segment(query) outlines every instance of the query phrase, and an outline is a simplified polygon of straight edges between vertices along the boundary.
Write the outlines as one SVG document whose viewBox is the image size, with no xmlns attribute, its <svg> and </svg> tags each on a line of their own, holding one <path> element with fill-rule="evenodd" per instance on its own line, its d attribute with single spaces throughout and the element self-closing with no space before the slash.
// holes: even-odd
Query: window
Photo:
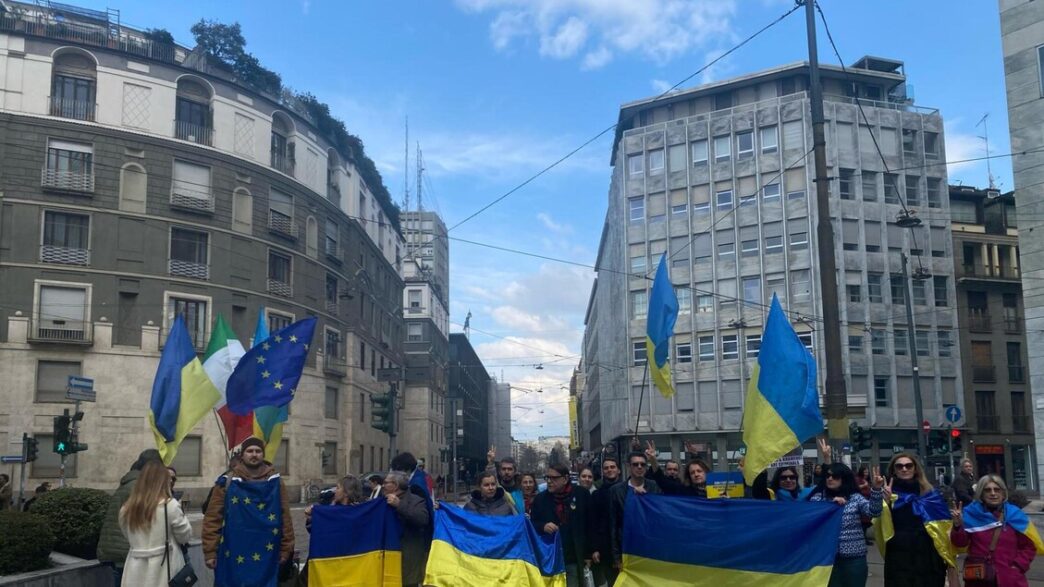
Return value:
<svg viewBox="0 0 1044 587">
<path fill-rule="evenodd" d="M 950 337 L 950 331 L 946 330 L 939 330 L 937 333 L 938 357 L 950 357 L 952 354 L 951 350 L 952 344 Z"/>
<path fill-rule="evenodd" d="M 914 279 L 911 284 L 912 292 L 912 297 L 914 305 L 927 305 L 927 295 L 926 280 Z"/>
<path fill-rule="evenodd" d="M 709 336 L 700 336 L 698 339 L 698 343 L 699 361 L 714 361 L 715 355 L 714 335 Z"/>
<path fill-rule="evenodd" d="M 325 331 L 325 355 L 327 360 L 332 361 L 342 359 L 341 337 L 340 332 L 334 329 L 326 328 Z"/>
<path fill-rule="evenodd" d="M 754 140 L 753 131 L 746 131 L 736 133 L 737 155 L 739 159 L 749 158 L 753 155 L 754 147 Z"/>
<path fill-rule="evenodd" d="M 909 339 L 907 331 L 904 327 L 896 326 L 893 332 L 894 350 L 894 354 L 898 356 L 905 356 L 909 354 Z"/>
<path fill-rule="evenodd" d="M 178 476 L 183 477 L 197 477 L 202 475 L 201 461 L 202 449 L 201 436 L 187 436 L 182 441 L 173 460 L 171 462 L 169 466 L 177 471 Z"/>
<path fill-rule="evenodd" d="M 209 89 L 202 84 L 191 79 L 185 78 L 178 81 L 175 115 L 175 134 L 176 138 L 207 145 L 212 145 L 212 117 L 209 104 L 210 96 Z"/>
<path fill-rule="evenodd" d="M 169 271 L 171 275 L 186 277 L 205 280 L 209 278 L 208 252 L 209 234 L 173 226 L 170 231 L 170 248 Z"/>
<path fill-rule="evenodd" d="M 995 392 L 991 390 L 975 390 L 975 397 L 978 428 L 980 432 L 986 431 L 993 432 L 999 429 L 997 416 Z"/>
<path fill-rule="evenodd" d="M 760 305 L 761 301 L 761 277 L 743 277 L 742 282 L 743 300 L 748 303 L 754 305 Z"/>
<path fill-rule="evenodd" d="M 39 450 L 37 460 L 31 464 L 30 475 L 35 478 L 59 478 L 60 472 L 61 456 L 51 450 L 54 440 L 53 434 L 45 434 L 37 433 L 33 435 L 37 439 Z M 65 478 L 77 477 L 77 453 L 67 456 L 65 463 Z"/>
<path fill-rule="evenodd" d="M 407 326 L 407 342 L 423 342 L 423 325 L 419 323 L 409 323 Z"/>
<path fill-rule="evenodd" d="M 911 129 L 903 129 L 902 132 L 903 149 L 904 155 L 911 156 L 917 155 L 916 142 L 916 131 Z"/>
<path fill-rule="evenodd" d="M 861 289 L 862 289 L 860 284 L 846 284 L 846 292 L 848 297 L 848 301 L 852 303 L 860 303 L 862 300 Z"/>
<path fill-rule="evenodd" d="M 693 260 L 695 264 L 706 263 L 710 263 L 712 252 L 711 235 L 707 233 L 696 234 L 692 241 Z"/>
<path fill-rule="evenodd" d="M 787 299 L 787 291 L 784 277 L 780 275 L 771 275 L 765 277 L 765 283 L 766 305 L 770 304 L 774 294 L 777 297 L 781 306 L 786 307 Z"/>
<path fill-rule="evenodd" d="M 51 116 L 91 121 L 95 120 L 95 105 L 96 67 L 92 60 L 79 53 L 67 52 L 54 57 L 49 112 Z"/>
<path fill-rule="evenodd" d="M 762 196 L 764 200 L 776 200 L 780 198 L 780 183 L 771 183 L 766 185 L 762 189 Z"/>
<path fill-rule="evenodd" d="M 844 200 L 855 200 L 854 175 L 854 171 L 850 169 L 840 169 L 839 178 L 839 190 L 840 198 Z"/>
<path fill-rule="evenodd" d="M 759 243 L 757 239 L 753 239 L 751 240 L 744 240 L 741 244 L 741 255 L 744 257 L 756 257 L 759 253 Z"/>
<path fill-rule="evenodd" d="M 678 342 L 676 346 L 676 359 L 679 364 L 688 363 L 692 363 L 693 359 L 692 352 L 692 345 L 690 341 L 685 341 L 683 342 Z"/>
<path fill-rule="evenodd" d="M 422 306 L 422 291 L 418 289 L 411 289 L 407 291 L 408 302 L 408 306 L 411 310 L 414 309 L 420 309 Z"/>
<path fill-rule="evenodd" d="M 740 196 L 739 201 L 739 207 L 748 207 L 756 205 L 756 195 L 748 195 L 744 196 Z"/>
<path fill-rule="evenodd" d="M 694 141 L 691 145 L 692 160 L 694 165 L 706 164 L 708 157 L 708 143 L 706 139 Z"/>
<path fill-rule="evenodd" d="M 35 316 L 36 322 L 31 333 L 33 339 L 59 342 L 90 342 L 89 298 L 90 299 L 88 286 L 64 285 L 41 285 L 39 287 L 39 298 Z"/>
<path fill-rule="evenodd" d="M 336 475 L 338 472 L 338 447 L 337 442 L 328 442 L 323 443 L 322 452 L 323 456 L 322 475 Z M 373 447 L 371 447 L 371 464 L 372 460 Z"/>
<path fill-rule="evenodd" d="M 688 206 L 685 204 L 678 205 L 673 205 L 671 208 L 671 216 L 683 216 L 687 214 L 688 210 Z"/>
<path fill-rule="evenodd" d="M 200 351 L 206 348 L 209 320 L 207 301 L 194 298 L 180 297 L 172 295 L 168 298 L 168 329 L 173 326 L 175 318 L 180 315 L 183 319 L 191 340 L 195 349 Z"/>
<path fill-rule="evenodd" d="M 696 302 L 696 309 L 697 313 L 708 313 L 712 312 L 714 303 L 712 294 L 701 293 L 697 295 Z"/>
<path fill-rule="evenodd" d="M 41 187 L 65 191 L 84 192 L 92 192 L 94 187 L 93 176 L 93 145 L 61 140 L 50 139 L 48 143 L 46 166 L 41 179 Z"/>
<path fill-rule="evenodd" d="M 686 146 L 683 144 L 679 144 L 670 146 L 668 152 L 668 161 L 669 167 L 672 172 L 684 171 L 686 168 Z"/>
<path fill-rule="evenodd" d="M 883 303 L 883 289 L 882 285 L 883 277 L 882 273 L 867 273 L 867 297 L 869 302 L 874 303 Z"/>
<path fill-rule="evenodd" d="M 363 393 L 359 393 L 359 407 L 360 405 L 359 414 L 359 422 L 365 422 L 366 402 L 366 395 Z"/>
<path fill-rule="evenodd" d="M 291 274 L 292 261 L 290 257 L 279 253 L 270 249 L 268 259 L 268 292 L 290 298 L 292 294 L 291 283 Z"/>
<path fill-rule="evenodd" d="M 917 330 L 915 333 L 915 341 L 917 349 L 917 356 L 922 357 L 926 357 L 930 356 L 930 335 L 929 331 L 923 330 Z"/>
<path fill-rule="evenodd" d="M 82 362 L 41 360 L 37 363 L 36 378 L 36 389 L 35 402 L 39 403 L 50 402 L 63 402 L 72 401 L 66 399 L 66 392 L 69 376 L 82 376 Z"/>
<path fill-rule="evenodd" d="M 1037 48 L 1038 72 L 1039 81 L 1041 90 L 1041 96 L 1044 97 L 1044 45 Z"/>
<path fill-rule="evenodd" d="M 631 257 L 630 262 L 630 271 L 633 276 L 644 276 L 647 270 L 647 260 L 644 254 L 643 255 Z"/>
<path fill-rule="evenodd" d="M 1032 421 L 1026 409 L 1025 392 L 1019 391 L 1012 391 L 1010 395 L 1011 403 L 1013 427 L 1013 432 L 1030 432 L 1032 427 Z"/>
<path fill-rule="evenodd" d="M 663 149 L 658 149 L 649 152 L 649 166 L 648 168 L 650 172 L 654 172 L 663 171 L 665 162 L 664 159 L 664 153 Z"/>
<path fill-rule="evenodd" d="M 724 162 L 729 160 L 731 156 L 731 137 L 727 135 L 714 138 L 714 146 L 715 162 Z"/>
<path fill-rule="evenodd" d="M 804 230 L 799 232 L 792 232 L 790 235 L 790 250 L 802 250 L 808 248 L 808 233 Z"/>
<path fill-rule="evenodd" d="M 627 156 L 628 170 L 630 176 L 643 174 L 643 156 L 640 154 L 636 154 Z"/>
<path fill-rule="evenodd" d="M 921 198 L 919 188 L 919 176 L 906 176 L 905 178 L 907 206 L 919 207 L 921 204 Z"/>
<path fill-rule="evenodd" d="M 798 333 L 798 338 L 809 352 L 810 353 L 814 353 L 813 342 L 813 333 L 809 332 L 805 332 L 803 333 Z"/>
<path fill-rule="evenodd" d="M 270 140 L 270 163 L 273 168 L 287 175 L 293 176 L 295 163 L 295 145 L 289 139 L 293 131 L 292 123 L 285 114 L 278 112 L 273 114 L 272 121 L 272 128 Z M 366 207 L 360 206 L 360 215 L 366 216 L 362 212 Z M 360 201 L 365 197 L 360 193 Z"/>
<path fill-rule="evenodd" d="M 270 332 L 274 333 L 287 327 L 293 322 L 295 316 L 279 313 L 269 309 L 266 310 L 268 327 Z"/>
<path fill-rule="evenodd" d="M 646 317 L 648 308 L 648 294 L 644 291 L 631 292 L 631 319 L 642 319 Z"/>
<path fill-rule="evenodd" d="M 926 183 L 927 184 L 926 193 L 927 204 L 929 208 L 942 208 L 942 192 L 941 179 L 935 178 L 927 178 Z"/>
<path fill-rule="evenodd" d="M 848 335 L 848 348 L 850 353 L 864 353 L 864 337 L 861 335 Z"/>
<path fill-rule="evenodd" d="M 882 378 L 874 377 L 874 398 L 876 407 L 888 407 L 889 403 L 889 378 Z"/>
<path fill-rule="evenodd" d="M 645 216 L 645 205 L 643 197 L 629 198 L 629 218 L 632 223 L 643 221 Z"/>
<path fill-rule="evenodd" d="M 720 210 L 727 210 L 732 208 L 733 204 L 733 194 L 731 190 L 724 190 L 716 193 L 716 198 L 717 208 Z"/>
<path fill-rule="evenodd" d="M 861 170 L 862 200 L 869 202 L 875 202 L 878 200 L 877 179 L 877 173 Z"/>
<path fill-rule="evenodd" d="M 640 366 L 647 364 L 647 358 L 646 341 L 632 342 L 632 357 L 633 365 Z"/>
<path fill-rule="evenodd" d="M 43 239 L 41 251 L 41 262 L 79 265 L 89 265 L 89 235 L 90 217 L 86 215 L 60 212 L 48 210 L 44 212 Z"/>
<path fill-rule="evenodd" d="M 710 214 L 710 202 L 694 202 L 692 206 L 693 210 L 693 214 L 696 216 L 705 216 Z"/>
<path fill-rule="evenodd" d="M 884 330 L 879 328 L 871 328 L 870 334 L 872 354 L 877 355 L 887 355 L 887 350 Z"/>
<path fill-rule="evenodd" d="M 752 335 L 746 335 L 745 340 L 745 350 L 747 359 L 757 358 L 759 356 L 762 337 L 761 333 Z"/>
<path fill-rule="evenodd" d="M 803 126 L 801 121 L 784 122 L 783 126 L 783 131 L 782 136 L 784 149 L 805 149 L 805 139 Z"/>
<path fill-rule="evenodd" d="M 211 185 L 211 167 L 175 160 L 173 170 L 172 189 L 170 202 L 172 206 L 198 211 L 206 212 L 214 210 L 214 203 Z"/>
<path fill-rule="evenodd" d="M 327 386 L 325 390 L 324 413 L 324 417 L 328 419 L 332 419 L 336 420 L 338 417 L 339 391 L 336 386 Z"/>
<path fill-rule="evenodd" d="M 1010 383 L 1024 383 L 1026 380 L 1022 362 L 1021 345 L 1019 342 L 1006 342 L 1006 349 L 1008 372 L 1008 378 Z"/>
<path fill-rule="evenodd" d="M 334 260 L 334 261 L 339 262 L 338 255 L 339 251 L 338 242 L 338 227 L 334 222 L 327 220 L 325 230 L 324 251 L 326 255 Z"/>
<path fill-rule="evenodd" d="M 764 252 L 767 254 L 781 253 L 783 249 L 783 240 L 782 236 L 765 236 L 765 247 Z"/>
<path fill-rule="evenodd" d="M 737 335 L 722 335 L 722 359 L 724 360 L 737 359 L 739 355 L 738 350 L 738 340 Z"/>
<path fill-rule="evenodd" d="M 791 191 L 787 192 L 787 199 L 805 199 L 806 195 L 805 191 L 801 190 Z"/>
<path fill-rule="evenodd" d="M 890 284 L 891 302 L 897 305 L 905 302 L 905 298 L 906 282 L 901 274 L 892 274 L 890 278 Z"/>
<path fill-rule="evenodd" d="M 890 204 L 900 204 L 898 186 L 898 177 L 896 174 L 884 173 L 884 202 Z"/>
<path fill-rule="evenodd" d="M 679 313 L 690 313 L 692 309 L 692 290 L 685 286 L 676 286 L 675 289 L 676 296 L 678 303 Z"/>
<path fill-rule="evenodd" d="M 233 193 L 232 228 L 239 232 L 249 234 L 252 232 L 253 217 L 253 206 L 252 195 L 244 189 L 238 188 Z M 140 211 L 144 212 L 144 208 Z"/>
<path fill-rule="evenodd" d="M 735 258 L 735 243 L 731 242 L 718 243 L 718 256 L 720 260 L 731 260 Z"/>
<path fill-rule="evenodd" d="M 760 133 L 761 149 L 763 153 L 770 153 L 778 151 L 778 130 L 777 126 L 768 126 L 760 129 Z"/>
<path fill-rule="evenodd" d="M 270 190 L 269 205 L 269 228 L 275 231 L 294 236 L 293 217 L 293 201 L 291 196 L 273 189 L 274 190 Z"/>
</svg>

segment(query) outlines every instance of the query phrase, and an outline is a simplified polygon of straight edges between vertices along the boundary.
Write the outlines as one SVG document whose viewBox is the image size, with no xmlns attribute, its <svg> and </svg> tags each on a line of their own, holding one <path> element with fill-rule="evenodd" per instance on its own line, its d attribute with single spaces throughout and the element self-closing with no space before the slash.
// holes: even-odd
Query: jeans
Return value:
<svg viewBox="0 0 1044 587">
<path fill-rule="evenodd" d="M 579 570 L 581 567 L 575 563 L 568 563 L 565 565 L 566 587 L 581 587 Z"/>
<path fill-rule="evenodd" d="M 838 557 L 835 559 L 829 582 L 828 587 L 865 587 L 868 575 L 868 568 L 866 556 L 849 558 L 843 557 Z"/>
<path fill-rule="evenodd" d="M 108 566 L 111 570 L 113 578 L 113 587 L 121 587 L 123 571 L 123 567 L 117 567 L 114 563 L 110 562 L 104 562 L 103 565 Z"/>
</svg>

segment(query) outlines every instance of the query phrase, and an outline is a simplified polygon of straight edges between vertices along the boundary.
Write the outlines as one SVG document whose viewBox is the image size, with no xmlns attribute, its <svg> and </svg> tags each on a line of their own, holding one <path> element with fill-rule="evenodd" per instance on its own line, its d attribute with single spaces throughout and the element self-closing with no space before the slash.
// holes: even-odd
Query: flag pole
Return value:
<svg viewBox="0 0 1044 587">
<path fill-rule="evenodd" d="M 228 446 L 227 437 L 223 428 L 223 425 L 218 414 L 216 409 L 211 409 L 216 421 L 219 434 L 226 449 L 227 456 L 230 457 L 231 455 L 231 450 Z"/>
<path fill-rule="evenodd" d="M 632 445 L 637 444 L 638 440 L 638 429 L 645 388 L 646 388 L 648 369 L 648 359 L 645 363 L 645 367 L 643 371 L 643 378 L 640 390 L 639 402 L 638 407 Z"/>
</svg>

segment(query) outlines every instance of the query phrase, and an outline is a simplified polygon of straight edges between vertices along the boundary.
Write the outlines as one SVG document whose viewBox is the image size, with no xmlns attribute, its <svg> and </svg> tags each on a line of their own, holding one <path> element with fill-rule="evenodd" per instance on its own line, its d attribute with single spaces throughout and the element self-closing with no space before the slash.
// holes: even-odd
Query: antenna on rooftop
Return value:
<svg viewBox="0 0 1044 587">
<path fill-rule="evenodd" d="M 408 115 L 406 115 L 405 120 L 404 162 L 404 186 L 403 207 L 403 211 L 408 211 L 410 206 L 409 183 L 409 172 L 408 168 L 409 154 L 409 142 L 408 119 Z"/>
<path fill-rule="evenodd" d="M 986 113 L 975 126 L 983 125 L 984 131 L 984 135 L 980 136 L 984 141 L 986 149 L 986 161 L 989 186 L 990 190 L 995 189 L 995 180 L 991 168 L 988 135 L 988 129 L 987 120 L 990 113 Z"/>
</svg>

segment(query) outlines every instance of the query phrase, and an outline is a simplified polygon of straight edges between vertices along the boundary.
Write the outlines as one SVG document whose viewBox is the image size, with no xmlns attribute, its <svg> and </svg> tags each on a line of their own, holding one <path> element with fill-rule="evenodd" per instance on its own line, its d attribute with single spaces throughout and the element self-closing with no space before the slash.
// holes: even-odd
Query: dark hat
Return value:
<svg viewBox="0 0 1044 587">
<path fill-rule="evenodd" d="M 265 443 L 262 439 L 252 436 L 244 440 L 241 444 L 241 450 L 244 451 L 251 446 L 255 446 L 259 447 L 263 452 L 265 448 Z"/>
</svg>

